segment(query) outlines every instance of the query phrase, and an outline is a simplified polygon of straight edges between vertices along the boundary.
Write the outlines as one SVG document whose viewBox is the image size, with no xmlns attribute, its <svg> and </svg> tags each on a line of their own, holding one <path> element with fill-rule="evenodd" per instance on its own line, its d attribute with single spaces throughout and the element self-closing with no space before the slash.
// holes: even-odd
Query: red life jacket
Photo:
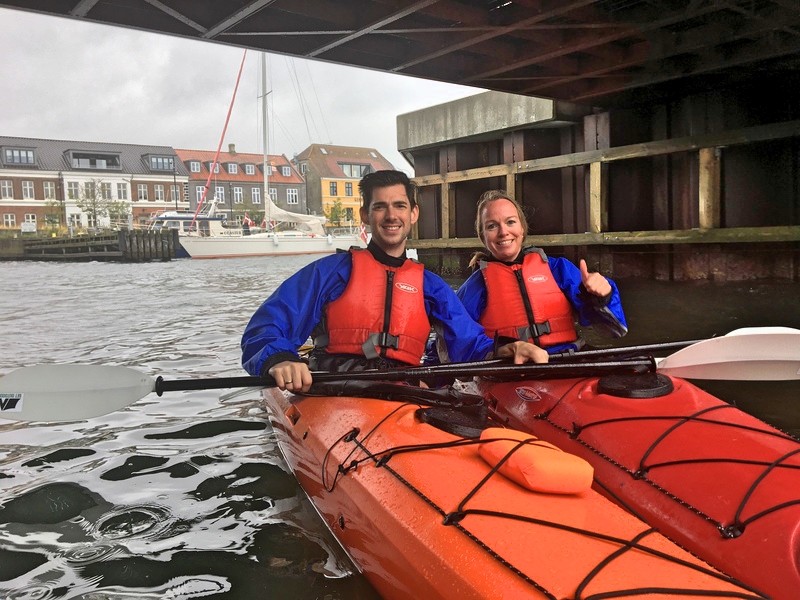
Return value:
<svg viewBox="0 0 800 600">
<path fill-rule="evenodd" d="M 328 353 L 363 355 L 370 359 L 382 356 L 413 365 L 419 365 L 431 330 L 431 326 L 425 308 L 423 289 L 423 264 L 408 259 L 398 268 L 386 266 L 375 259 L 369 251 L 352 248 L 351 252 L 353 262 L 351 275 L 343 294 L 326 307 L 327 340 L 315 339 L 315 346 L 325 346 Z"/>
<path fill-rule="evenodd" d="M 479 320 L 484 327 L 488 336 L 500 335 L 529 341 L 543 347 L 577 340 L 571 304 L 556 282 L 550 269 L 543 251 L 537 249 L 525 254 L 522 264 L 509 265 L 494 261 L 482 261 L 480 265 L 487 289 L 487 304 Z"/>
</svg>

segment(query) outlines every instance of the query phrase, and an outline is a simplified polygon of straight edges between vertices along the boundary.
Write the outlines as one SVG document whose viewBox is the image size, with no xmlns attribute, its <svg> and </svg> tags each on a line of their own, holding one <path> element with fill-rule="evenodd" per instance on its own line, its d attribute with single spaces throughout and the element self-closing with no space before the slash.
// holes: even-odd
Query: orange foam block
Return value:
<svg viewBox="0 0 800 600">
<path fill-rule="evenodd" d="M 561 494 L 579 494 L 590 489 L 594 474 L 593 467 L 580 457 L 564 452 L 558 448 L 531 435 L 514 430 L 501 428 L 488 428 L 482 432 L 481 439 L 484 443 L 480 444 L 479 451 L 482 458 L 494 468 L 503 458 L 509 457 L 498 469 L 501 474 L 528 489 L 538 492 Z M 521 441 L 529 442 L 518 447 Z"/>
</svg>

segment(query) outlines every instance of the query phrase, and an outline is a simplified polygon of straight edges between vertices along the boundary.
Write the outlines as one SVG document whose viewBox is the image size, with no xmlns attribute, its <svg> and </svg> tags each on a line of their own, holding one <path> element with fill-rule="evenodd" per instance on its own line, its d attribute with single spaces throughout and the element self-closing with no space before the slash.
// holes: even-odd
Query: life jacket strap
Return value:
<svg viewBox="0 0 800 600">
<path fill-rule="evenodd" d="M 380 356 L 378 348 L 385 348 L 398 349 L 399 345 L 399 338 L 386 332 L 371 333 L 369 337 L 362 345 L 362 350 L 366 358 L 371 359 L 377 358 Z"/>
</svg>

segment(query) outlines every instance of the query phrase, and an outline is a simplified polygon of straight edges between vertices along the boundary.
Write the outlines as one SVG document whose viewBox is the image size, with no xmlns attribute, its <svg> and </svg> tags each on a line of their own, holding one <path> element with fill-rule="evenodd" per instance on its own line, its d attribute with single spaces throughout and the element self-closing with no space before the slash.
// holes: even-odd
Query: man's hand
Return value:
<svg viewBox="0 0 800 600">
<path fill-rule="evenodd" d="M 500 358 L 514 356 L 514 364 L 522 364 L 526 362 L 531 362 L 543 364 L 549 362 L 549 355 L 545 350 L 531 343 L 522 341 L 517 341 L 503 346 L 498 349 L 496 357 Z"/>
<path fill-rule="evenodd" d="M 580 259 L 580 268 L 582 281 L 583 285 L 588 292 L 596 296 L 603 297 L 607 296 L 612 290 L 611 285 L 606 278 L 599 273 L 595 272 L 589 272 L 585 259 Z"/>
<path fill-rule="evenodd" d="M 268 372 L 270 376 L 274 378 L 278 387 L 282 390 L 286 390 L 294 392 L 307 392 L 312 384 L 312 376 L 307 364 L 300 361 L 284 361 L 271 367 Z"/>
</svg>

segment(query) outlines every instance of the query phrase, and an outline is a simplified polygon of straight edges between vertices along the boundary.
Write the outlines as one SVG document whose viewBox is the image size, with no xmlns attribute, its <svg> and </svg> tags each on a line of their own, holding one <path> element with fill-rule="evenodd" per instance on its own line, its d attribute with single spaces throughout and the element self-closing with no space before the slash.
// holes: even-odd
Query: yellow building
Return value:
<svg viewBox="0 0 800 600">
<path fill-rule="evenodd" d="M 325 214 L 328 218 L 327 227 L 351 227 L 360 225 L 359 209 L 362 204 L 357 185 L 364 174 L 379 170 L 396 168 L 375 149 L 324 144 L 313 144 L 293 159 L 293 163 L 305 178 L 308 210 L 313 214 Z"/>
</svg>

